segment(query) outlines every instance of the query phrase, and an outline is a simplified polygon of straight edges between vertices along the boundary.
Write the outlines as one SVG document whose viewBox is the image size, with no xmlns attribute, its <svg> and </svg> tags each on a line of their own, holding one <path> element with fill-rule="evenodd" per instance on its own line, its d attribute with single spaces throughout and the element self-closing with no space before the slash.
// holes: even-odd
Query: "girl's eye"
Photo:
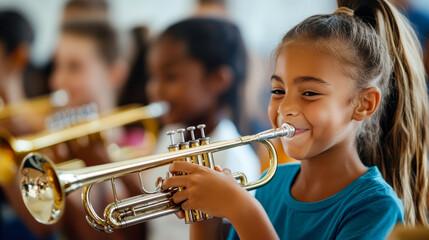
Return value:
<svg viewBox="0 0 429 240">
<path fill-rule="evenodd" d="M 313 96 L 320 95 L 320 94 L 315 92 L 309 91 L 305 91 L 303 94 L 303 96 Z"/>
<path fill-rule="evenodd" d="M 272 91 L 271 89 L 271 94 L 277 95 L 284 94 L 285 94 L 285 91 L 278 89 L 273 89 Z"/>
</svg>

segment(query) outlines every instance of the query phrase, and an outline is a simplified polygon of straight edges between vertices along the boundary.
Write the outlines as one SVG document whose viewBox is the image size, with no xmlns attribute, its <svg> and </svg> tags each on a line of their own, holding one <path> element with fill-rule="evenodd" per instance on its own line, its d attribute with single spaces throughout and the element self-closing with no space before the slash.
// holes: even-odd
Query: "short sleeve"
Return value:
<svg viewBox="0 0 429 240">
<path fill-rule="evenodd" d="M 339 227 L 339 231 L 336 239 L 385 239 L 386 237 L 397 223 L 403 223 L 403 210 L 402 205 L 398 202 L 398 200 L 389 196 L 376 197 L 366 199 L 364 203 L 356 204 L 348 211 L 346 213 Z"/>
<path fill-rule="evenodd" d="M 229 234 L 227 239 L 230 240 L 239 240 L 239 239 L 238 235 L 233 226 L 231 226 Z"/>
</svg>

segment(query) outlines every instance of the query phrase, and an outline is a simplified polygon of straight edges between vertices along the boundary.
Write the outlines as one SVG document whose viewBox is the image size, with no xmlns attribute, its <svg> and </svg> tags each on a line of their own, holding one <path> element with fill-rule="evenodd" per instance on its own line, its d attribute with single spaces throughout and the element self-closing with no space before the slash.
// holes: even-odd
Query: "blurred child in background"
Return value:
<svg viewBox="0 0 429 240">
<path fill-rule="evenodd" d="M 246 76 L 247 64 L 245 47 L 238 28 L 233 24 L 225 20 L 206 18 L 192 18 L 172 25 L 159 36 L 152 48 L 149 55 L 149 71 L 151 76 L 147 89 L 148 96 L 151 101 L 167 101 L 171 106 L 170 112 L 161 119 L 165 125 L 164 130 L 160 132 L 159 142 L 155 152 L 166 152 L 170 142 L 164 133 L 168 130 L 175 130 L 180 127 L 196 126 L 200 124 L 206 124 L 205 132 L 210 137 L 212 142 L 217 141 L 236 138 L 240 136 L 234 123 L 240 111 L 240 91 Z M 259 161 L 250 146 L 214 153 L 215 162 L 221 166 L 228 167 L 235 171 L 241 171 L 247 174 L 249 181 L 253 181 L 259 177 Z M 166 216 L 149 222 L 150 239 L 183 239 L 189 237 L 188 226 L 173 216 Z M 144 173 L 147 184 L 152 184 L 157 177 L 165 177 L 167 167 L 154 169 Z M 165 232 L 165 226 L 170 230 Z"/>
</svg>

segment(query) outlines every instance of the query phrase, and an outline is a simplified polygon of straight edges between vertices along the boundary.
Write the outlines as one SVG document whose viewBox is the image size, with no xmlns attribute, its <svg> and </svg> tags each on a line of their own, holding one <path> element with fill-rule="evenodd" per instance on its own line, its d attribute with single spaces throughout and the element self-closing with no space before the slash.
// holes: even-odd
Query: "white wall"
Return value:
<svg viewBox="0 0 429 240">
<path fill-rule="evenodd" d="M 335 9 L 335 0 L 229 0 L 228 5 L 231 17 L 240 27 L 248 48 L 262 57 L 266 57 L 275 47 L 285 32 L 291 27 L 308 16 L 318 13 L 329 13 Z M 121 29 L 128 29 L 137 24 L 146 24 L 153 33 L 159 32 L 174 22 L 190 15 L 194 9 L 195 0 L 109 0 L 112 19 L 117 27 Z M 55 45 L 59 19 L 65 0 L 0 0 L 0 8 L 13 7 L 22 11 L 31 21 L 36 33 L 36 38 L 32 51 L 32 60 L 37 66 L 45 63 L 50 57 Z"/>
<path fill-rule="evenodd" d="M 231 17 L 240 27 L 248 46 L 252 51 L 265 58 L 276 45 L 287 30 L 308 16 L 319 13 L 331 13 L 336 7 L 336 0 L 331 0 L 228 0 L 228 5 Z M 109 0 L 112 19 L 117 27 L 121 29 L 128 29 L 137 24 L 145 24 L 155 33 L 161 31 L 169 25 L 176 21 L 189 16 L 193 11 L 195 0 Z M 33 62 L 38 65 L 43 64 L 50 56 L 55 45 L 58 23 L 62 8 L 66 0 L 0 0 L 0 8 L 13 7 L 22 11 L 32 22 L 36 32 L 36 38 L 33 48 Z M 429 0 L 412 0 L 413 4 L 429 12 Z"/>
</svg>

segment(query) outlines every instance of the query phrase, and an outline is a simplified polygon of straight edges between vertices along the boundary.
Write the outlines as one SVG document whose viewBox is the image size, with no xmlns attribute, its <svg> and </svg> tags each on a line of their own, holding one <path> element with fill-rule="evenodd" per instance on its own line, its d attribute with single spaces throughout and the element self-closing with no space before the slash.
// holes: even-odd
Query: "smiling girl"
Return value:
<svg viewBox="0 0 429 240">
<path fill-rule="evenodd" d="M 272 125 L 276 128 L 285 122 L 296 126 L 296 135 L 291 139 L 281 139 L 285 152 L 301 163 L 279 166 L 278 172 L 270 183 L 256 191 L 256 199 L 248 195 L 235 181 L 228 170 L 213 170 L 182 162 L 174 163 L 170 168 L 171 172 L 184 172 L 190 175 L 176 176 L 166 179 L 163 184 L 164 188 L 175 186 L 186 187 L 184 191 L 177 192 L 173 198 L 176 203 L 182 203 L 182 209 L 196 209 L 218 217 L 227 217 L 236 230 L 231 233 L 230 238 L 253 239 L 383 239 L 395 224 L 403 222 L 410 225 L 421 224 L 427 225 L 426 210 L 427 179 L 426 174 L 428 134 L 427 129 L 428 104 L 423 67 L 420 51 L 414 34 L 402 16 L 387 0 L 338 0 L 339 8 L 332 14 L 312 16 L 296 26 L 286 34 L 277 50 L 275 70 L 271 79 L 272 95 L 268 111 Z M 191 224 L 192 238 L 219 239 L 218 219 Z M 202 176 L 207 181 L 198 181 Z"/>
</svg>

